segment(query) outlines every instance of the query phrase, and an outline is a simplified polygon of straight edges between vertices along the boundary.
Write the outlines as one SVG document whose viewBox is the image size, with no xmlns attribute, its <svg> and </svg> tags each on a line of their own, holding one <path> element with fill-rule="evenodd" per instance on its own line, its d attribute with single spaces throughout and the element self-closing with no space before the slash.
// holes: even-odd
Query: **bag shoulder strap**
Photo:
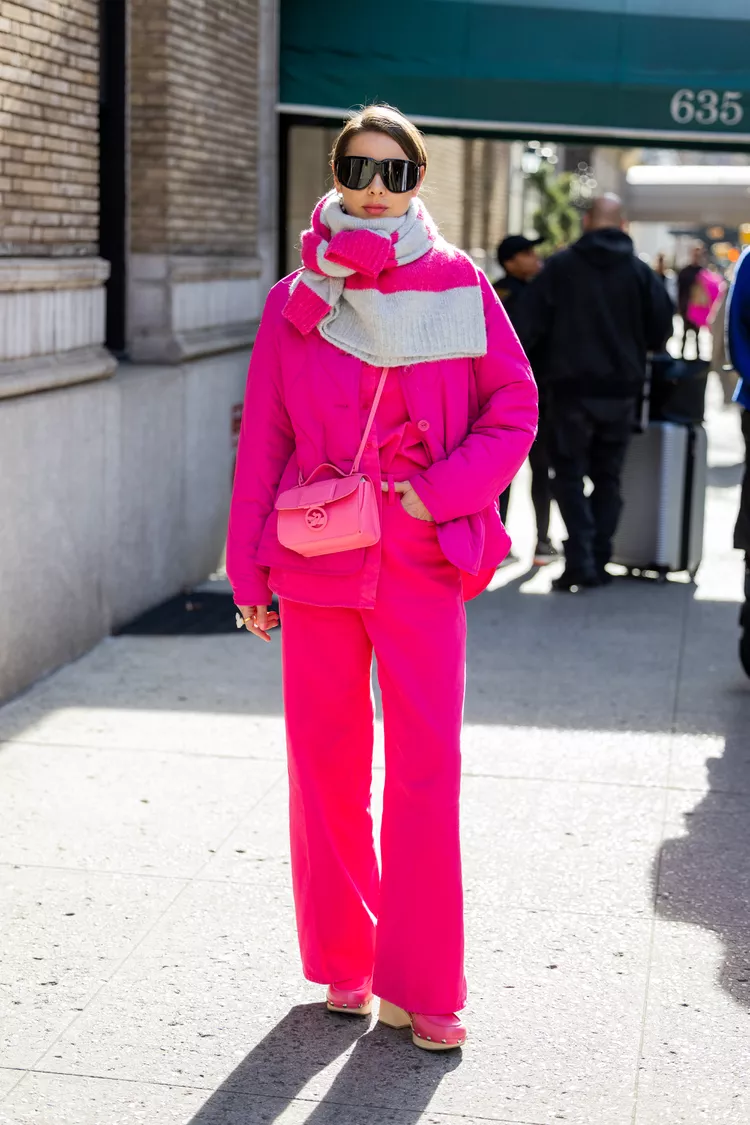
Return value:
<svg viewBox="0 0 750 1125">
<path fill-rule="evenodd" d="M 388 374 L 390 369 L 384 366 L 381 376 L 374 398 L 364 433 L 358 450 L 353 463 L 351 473 L 354 474 L 358 472 L 361 460 L 372 428 Z"/>
</svg>

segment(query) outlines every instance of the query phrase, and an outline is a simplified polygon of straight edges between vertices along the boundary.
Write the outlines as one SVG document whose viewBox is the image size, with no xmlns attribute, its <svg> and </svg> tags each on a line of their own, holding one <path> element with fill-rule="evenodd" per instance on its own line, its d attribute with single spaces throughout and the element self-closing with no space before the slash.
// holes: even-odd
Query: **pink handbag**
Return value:
<svg viewBox="0 0 750 1125">
<path fill-rule="evenodd" d="M 306 557 L 337 553 L 373 545 L 379 541 L 381 532 L 378 500 L 372 480 L 359 472 L 359 467 L 375 417 L 389 369 L 384 367 L 364 433 L 350 473 L 345 474 L 335 466 L 325 463 L 318 466 L 304 482 L 301 475 L 299 485 L 280 494 L 275 505 L 278 512 L 278 538 L 282 545 Z M 337 475 L 313 481 L 322 470 L 327 470 Z"/>
</svg>

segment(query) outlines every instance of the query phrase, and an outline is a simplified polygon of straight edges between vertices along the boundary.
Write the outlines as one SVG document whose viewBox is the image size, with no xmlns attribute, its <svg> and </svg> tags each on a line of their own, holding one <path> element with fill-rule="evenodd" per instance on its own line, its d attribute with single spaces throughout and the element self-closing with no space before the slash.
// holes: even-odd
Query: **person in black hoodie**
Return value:
<svg viewBox="0 0 750 1125">
<path fill-rule="evenodd" d="M 634 253 L 632 241 L 623 229 L 622 203 L 616 195 L 606 195 L 594 200 L 583 218 L 584 234 L 573 246 L 552 256 L 515 311 L 514 326 L 526 351 L 541 349 L 545 362 L 534 372 L 548 399 L 555 495 L 568 532 L 565 572 L 553 583 L 554 589 L 567 591 L 604 584 L 612 580 L 606 569 L 621 509 L 620 477 L 636 414 L 636 403 L 644 384 L 647 350 L 661 350 L 672 331 L 672 305 L 660 280 Z M 584 493 L 584 477 L 589 476 L 595 488 L 590 498 Z"/>
</svg>

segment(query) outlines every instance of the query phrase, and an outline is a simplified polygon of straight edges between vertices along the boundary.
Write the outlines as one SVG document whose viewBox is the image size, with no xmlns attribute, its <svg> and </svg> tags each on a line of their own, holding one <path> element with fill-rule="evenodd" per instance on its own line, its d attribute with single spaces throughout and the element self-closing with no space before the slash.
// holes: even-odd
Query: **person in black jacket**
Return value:
<svg viewBox="0 0 750 1125">
<path fill-rule="evenodd" d="M 548 398 L 555 496 L 568 531 L 565 572 L 552 586 L 560 591 L 603 585 L 611 580 L 606 568 L 621 509 L 620 477 L 636 414 L 636 404 L 645 378 L 647 350 L 660 350 L 672 331 L 672 307 L 663 285 L 651 269 L 634 255 L 632 241 L 625 232 L 621 201 L 612 194 L 595 199 L 583 219 L 584 234 L 573 246 L 552 256 L 517 308 L 513 323 L 527 353 L 541 347 L 544 360 L 535 373 Z M 595 489 L 589 498 L 584 492 L 584 477 L 590 477 Z"/>
<path fill-rule="evenodd" d="M 522 235 L 510 235 L 502 240 L 497 249 L 497 260 L 504 272 L 504 276 L 494 284 L 495 291 L 502 302 L 512 322 L 516 305 L 529 284 L 537 277 L 542 268 L 542 263 L 535 248 L 543 242 L 543 238 L 529 239 Z"/>
<path fill-rule="evenodd" d="M 536 248 L 543 242 L 542 238 L 530 239 L 522 235 L 508 235 L 497 247 L 498 264 L 505 270 L 505 276 L 495 283 L 494 287 L 513 325 L 516 312 L 526 292 L 543 267 Z M 540 392 L 539 407 L 539 423 L 537 435 L 529 455 L 532 476 L 531 493 L 537 528 L 537 542 L 533 559 L 533 566 L 545 566 L 560 557 L 549 538 L 552 494 L 551 488 L 549 446 L 543 397 Z M 511 489 L 510 484 L 499 498 L 500 515 L 505 524 L 507 518 Z M 506 558 L 505 563 L 518 561 L 512 551 Z M 536 360 L 533 355 L 528 355 L 533 370 Z"/>
</svg>

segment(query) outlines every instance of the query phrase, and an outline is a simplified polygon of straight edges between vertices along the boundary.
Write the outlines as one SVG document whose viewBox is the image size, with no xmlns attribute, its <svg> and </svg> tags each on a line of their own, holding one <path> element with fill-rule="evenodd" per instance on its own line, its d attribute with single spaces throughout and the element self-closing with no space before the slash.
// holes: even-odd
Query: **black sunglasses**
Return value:
<svg viewBox="0 0 750 1125">
<path fill-rule="evenodd" d="M 419 184 L 420 166 L 409 159 L 388 159 L 379 161 L 372 158 L 357 156 L 345 156 L 337 159 L 334 166 L 335 174 L 342 186 L 352 190 L 362 190 L 370 184 L 378 172 L 387 191 L 394 193 L 404 193 L 412 190 Z"/>
</svg>

